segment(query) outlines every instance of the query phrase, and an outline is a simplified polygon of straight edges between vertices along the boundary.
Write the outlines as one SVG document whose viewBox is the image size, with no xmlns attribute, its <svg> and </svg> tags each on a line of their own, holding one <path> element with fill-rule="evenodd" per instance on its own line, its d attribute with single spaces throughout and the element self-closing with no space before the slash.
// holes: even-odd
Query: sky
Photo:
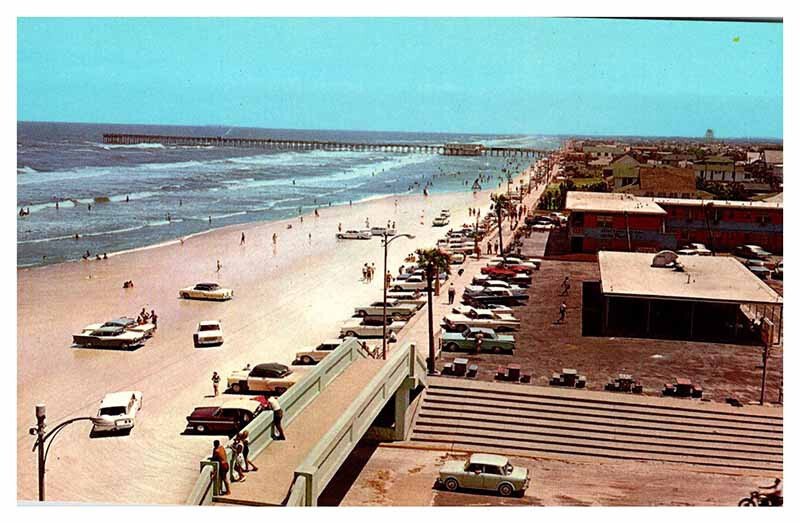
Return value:
<svg viewBox="0 0 800 523">
<path fill-rule="evenodd" d="M 783 25 L 759 23 L 524 18 L 512 19 L 417 19 L 401 18 L 315 19 L 19 18 L 18 23 L 17 111 L 19 121 L 46 121 L 248 126 L 252 127 L 494 133 L 671 136 L 701 136 L 711 127 L 717 137 L 783 138 Z"/>
</svg>

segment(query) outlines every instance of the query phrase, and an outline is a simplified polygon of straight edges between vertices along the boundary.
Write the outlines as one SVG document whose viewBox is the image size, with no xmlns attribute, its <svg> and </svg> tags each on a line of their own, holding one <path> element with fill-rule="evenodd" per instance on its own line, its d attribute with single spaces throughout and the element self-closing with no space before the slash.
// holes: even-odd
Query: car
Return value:
<svg viewBox="0 0 800 523">
<path fill-rule="evenodd" d="M 448 253 L 452 255 L 453 254 L 457 254 L 470 255 L 475 252 L 475 242 L 465 242 L 463 243 L 451 243 L 443 249 Z"/>
<path fill-rule="evenodd" d="M 522 300 L 528 300 L 529 296 L 526 289 L 500 280 L 488 280 L 486 285 L 468 285 L 464 287 L 464 296 L 471 296 L 483 294 L 488 289 L 507 289 L 515 296 Z"/>
<path fill-rule="evenodd" d="M 407 304 L 415 306 L 418 310 L 424 306 L 427 302 L 427 298 L 419 291 L 395 291 L 391 290 L 386 293 L 388 298 L 396 300 L 398 304 Z"/>
<path fill-rule="evenodd" d="M 340 332 L 340 337 L 356 337 L 360 338 L 379 337 L 383 337 L 383 317 L 378 317 L 377 321 L 366 318 L 353 318 L 344 322 L 341 327 Z M 406 325 L 406 321 L 393 320 L 391 317 L 387 317 L 386 328 L 387 337 L 391 333 L 397 333 Z"/>
<path fill-rule="evenodd" d="M 440 215 L 443 216 L 450 217 L 451 215 L 451 211 L 448 209 L 441 209 L 440 211 Z"/>
<path fill-rule="evenodd" d="M 530 287 L 532 284 L 532 278 L 530 274 L 523 273 L 519 273 L 505 269 L 493 268 L 493 270 L 485 274 L 478 274 L 473 277 L 472 281 L 472 285 L 476 285 L 487 286 L 487 282 L 492 281 L 500 281 L 512 284 L 524 288 Z"/>
<path fill-rule="evenodd" d="M 387 298 L 385 303 L 387 315 L 398 319 L 411 317 L 417 310 L 416 305 L 402 304 L 396 300 Z M 355 307 L 355 315 L 362 317 L 371 316 L 382 316 L 384 311 L 384 301 L 375 301 L 367 306 Z"/>
<path fill-rule="evenodd" d="M 336 238 L 339 239 L 367 239 L 367 240 L 372 238 L 372 232 L 369 230 L 348 230 L 344 232 L 337 233 Z"/>
<path fill-rule="evenodd" d="M 459 332 L 443 332 L 441 339 L 441 345 L 444 350 L 451 351 L 476 351 L 478 338 L 482 340 L 481 349 L 488 352 L 498 352 L 513 353 L 515 349 L 515 338 L 511 335 L 497 334 L 493 329 L 476 327 L 469 327 Z"/>
<path fill-rule="evenodd" d="M 396 291 L 423 290 L 427 288 L 427 279 L 422 275 L 416 274 L 412 274 L 403 280 L 395 280 L 392 284 L 391 290 Z"/>
<path fill-rule="evenodd" d="M 487 266 L 496 266 L 513 265 L 525 267 L 528 269 L 539 270 L 541 265 L 541 259 L 537 258 L 528 258 L 517 256 L 506 256 L 505 258 L 501 257 L 493 257 L 487 264 Z"/>
<path fill-rule="evenodd" d="M 434 217 L 432 224 L 435 227 L 441 227 L 449 225 L 449 218 L 446 216 L 439 216 L 435 218 Z"/>
<path fill-rule="evenodd" d="M 488 305 L 497 304 L 508 306 L 515 306 L 522 305 L 526 299 L 521 296 L 517 296 L 508 289 L 485 287 L 483 291 L 477 294 L 470 295 L 466 294 L 463 297 L 466 304 L 475 306 L 478 308 L 492 308 Z"/>
<path fill-rule="evenodd" d="M 222 287 L 217 283 L 199 283 L 191 287 L 187 287 L 180 290 L 179 293 L 180 298 L 187 299 L 213 300 L 222 301 L 232 299 L 234 293 L 231 289 Z"/>
<path fill-rule="evenodd" d="M 238 398 L 224 402 L 217 406 L 206 406 L 196 407 L 190 415 L 186 417 L 187 422 L 186 431 L 201 434 L 232 434 L 240 431 L 262 412 L 264 407 L 261 402 L 255 402 L 249 399 Z"/>
<path fill-rule="evenodd" d="M 783 280 L 783 261 L 781 260 L 776 266 L 772 276 L 773 279 Z"/>
<path fill-rule="evenodd" d="M 128 349 L 142 345 L 147 337 L 144 333 L 130 330 L 118 325 L 116 326 L 103 326 L 97 329 L 91 330 L 84 330 L 79 334 L 73 335 L 73 342 L 77 347 L 122 349 Z"/>
<path fill-rule="evenodd" d="M 734 254 L 740 257 L 748 259 L 768 259 L 772 254 L 765 250 L 761 247 L 757 245 L 740 245 L 734 249 Z"/>
<path fill-rule="evenodd" d="M 155 332 L 156 326 L 150 322 L 141 324 L 136 319 L 128 317 L 119 317 L 100 324 L 99 323 L 87 325 L 82 331 L 87 334 L 91 331 L 106 327 L 121 327 L 128 331 L 137 332 L 144 334 L 145 338 L 150 338 Z"/>
<path fill-rule="evenodd" d="M 252 368 L 248 365 L 241 370 L 235 371 L 228 375 L 227 382 L 228 386 L 233 393 L 256 392 L 265 392 L 280 395 L 291 387 L 301 378 L 302 374 L 285 365 L 273 362 L 259 364 Z"/>
<path fill-rule="evenodd" d="M 452 253 L 450 257 L 450 263 L 454 265 L 458 265 L 463 264 L 466 260 L 466 255 L 463 253 L 455 252 L 457 253 Z"/>
<path fill-rule="evenodd" d="M 214 345 L 222 345 L 224 341 L 223 332 L 219 321 L 208 320 L 206 321 L 200 321 L 196 331 L 193 336 L 194 344 L 196 347 Z"/>
<path fill-rule="evenodd" d="M 530 485 L 530 475 L 527 468 L 513 466 L 506 457 L 490 454 L 474 453 L 466 460 L 458 460 L 446 461 L 440 470 L 437 480 L 437 484 L 450 491 L 455 491 L 461 488 L 496 492 L 503 496 L 510 496 L 516 493 L 523 494 Z"/>
<path fill-rule="evenodd" d="M 760 279 L 767 279 L 770 275 L 772 271 L 765 266 L 759 266 L 755 265 L 753 266 L 748 266 L 749 270 Z"/>
<path fill-rule="evenodd" d="M 96 416 L 92 417 L 91 421 L 93 425 L 93 432 L 97 433 L 104 432 L 129 432 L 133 429 L 137 413 L 142 407 L 142 392 L 138 391 L 124 391 L 106 394 L 102 400 Z"/>
<path fill-rule="evenodd" d="M 713 254 L 710 250 L 690 249 L 682 249 L 675 252 L 679 255 L 688 256 L 713 256 Z"/>
<path fill-rule="evenodd" d="M 491 329 L 497 332 L 506 332 L 518 330 L 520 324 L 519 320 L 513 317 L 499 314 L 487 309 L 477 309 L 473 308 L 469 314 L 448 314 L 444 316 L 442 326 L 449 331 L 462 331 L 468 328 L 486 328 Z"/>
<path fill-rule="evenodd" d="M 392 236 L 396 235 L 396 230 L 392 228 L 382 227 L 371 227 L 369 230 L 372 236 L 383 236 L 384 234 L 388 236 Z"/>
<path fill-rule="evenodd" d="M 314 347 L 307 347 L 296 353 L 295 362 L 306 365 L 314 365 L 320 362 L 334 350 L 340 346 L 343 342 L 343 340 L 338 338 L 324 341 Z"/>
</svg>

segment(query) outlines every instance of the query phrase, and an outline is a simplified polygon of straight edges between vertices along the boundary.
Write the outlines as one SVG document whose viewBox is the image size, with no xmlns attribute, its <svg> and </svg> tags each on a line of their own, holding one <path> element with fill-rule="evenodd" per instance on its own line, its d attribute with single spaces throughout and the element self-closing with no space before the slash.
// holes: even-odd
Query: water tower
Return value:
<svg viewBox="0 0 800 523">
<path fill-rule="evenodd" d="M 708 128 L 705 134 L 705 141 L 710 142 L 714 141 L 714 134 L 713 129 Z"/>
</svg>

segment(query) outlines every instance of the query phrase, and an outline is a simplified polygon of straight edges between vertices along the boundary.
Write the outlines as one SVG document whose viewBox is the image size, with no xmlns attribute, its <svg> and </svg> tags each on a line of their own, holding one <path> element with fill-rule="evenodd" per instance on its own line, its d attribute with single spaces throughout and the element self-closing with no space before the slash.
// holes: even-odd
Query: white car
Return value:
<svg viewBox="0 0 800 523">
<path fill-rule="evenodd" d="M 426 278 L 422 275 L 417 274 L 413 274 L 404 280 L 397 280 L 392 283 L 391 289 L 397 291 L 424 290 L 427 286 Z"/>
<path fill-rule="evenodd" d="M 117 432 L 121 431 L 130 432 L 134 426 L 135 418 L 138 412 L 142 407 L 142 393 L 138 391 L 125 391 L 123 392 L 107 393 L 101 402 L 97 415 L 91 418 L 93 425 L 93 432 Z"/>
<path fill-rule="evenodd" d="M 337 233 L 337 239 L 372 239 L 372 232 L 369 230 L 348 230 L 342 233 Z"/>
<path fill-rule="evenodd" d="M 189 299 L 212 300 L 222 301 L 231 299 L 234 293 L 231 289 L 222 287 L 216 283 L 199 283 L 191 287 L 182 288 L 179 292 L 179 296 L 184 299 Z"/>
<path fill-rule="evenodd" d="M 193 336 L 194 343 L 195 347 L 213 345 L 219 345 L 223 344 L 224 338 L 220 322 L 211 320 L 209 321 L 203 321 L 199 322 L 197 330 Z"/>
<path fill-rule="evenodd" d="M 393 236 L 396 234 L 396 230 L 392 228 L 380 227 L 373 227 L 369 230 L 372 236 L 382 236 L 385 234 L 388 236 Z"/>
<path fill-rule="evenodd" d="M 406 304 L 401 304 L 396 300 L 387 298 L 386 303 L 386 315 L 399 319 L 411 317 L 417 310 L 417 306 Z M 362 317 L 369 316 L 382 316 L 384 311 L 384 301 L 376 301 L 367 306 L 355 307 L 355 314 Z"/>
<path fill-rule="evenodd" d="M 451 213 L 449 209 L 443 209 L 440 211 L 440 215 L 443 216 L 450 217 Z"/>
<path fill-rule="evenodd" d="M 383 331 L 382 318 L 377 322 L 367 322 L 359 318 L 352 318 L 343 323 L 340 332 L 340 337 L 356 337 L 360 338 L 379 337 L 383 337 Z M 387 317 L 386 330 L 387 336 L 392 332 L 397 333 L 406 325 L 406 321 L 393 320 Z"/>
<path fill-rule="evenodd" d="M 406 304 L 413 305 L 418 310 L 424 306 L 427 302 L 427 298 L 419 291 L 389 291 L 386 296 L 391 299 L 396 300 L 398 304 Z"/>
<path fill-rule="evenodd" d="M 435 218 L 434 217 L 433 223 L 432 223 L 434 227 L 441 227 L 445 226 L 449 224 L 449 218 L 446 216 L 439 216 Z"/>
<path fill-rule="evenodd" d="M 296 353 L 295 362 L 304 365 L 313 365 L 318 363 L 343 343 L 343 339 L 336 339 L 326 340 L 314 347 L 305 347 L 300 351 Z"/>
<path fill-rule="evenodd" d="M 471 312 L 467 315 L 457 314 L 446 314 L 441 325 L 451 331 L 461 331 L 468 327 L 471 328 L 488 328 L 498 332 L 506 332 L 518 330 L 521 321 L 510 315 L 502 315 L 488 309 L 481 309 L 473 308 Z"/>
<path fill-rule="evenodd" d="M 541 259 L 533 258 L 525 260 L 512 256 L 507 256 L 505 260 L 501 257 L 497 257 L 493 258 L 488 262 L 487 266 L 496 266 L 504 264 L 511 265 L 527 266 L 535 270 L 539 270 L 541 263 Z"/>
<path fill-rule="evenodd" d="M 450 257 L 451 258 L 450 263 L 453 264 L 462 264 L 464 263 L 466 259 L 466 255 L 462 253 L 452 253 Z"/>
<path fill-rule="evenodd" d="M 465 296 L 473 296 L 480 295 L 486 292 L 487 289 L 504 289 L 509 291 L 513 296 L 525 297 L 522 299 L 527 299 L 528 294 L 528 290 L 501 280 L 489 280 L 486 285 L 466 285 L 463 292 Z"/>
</svg>

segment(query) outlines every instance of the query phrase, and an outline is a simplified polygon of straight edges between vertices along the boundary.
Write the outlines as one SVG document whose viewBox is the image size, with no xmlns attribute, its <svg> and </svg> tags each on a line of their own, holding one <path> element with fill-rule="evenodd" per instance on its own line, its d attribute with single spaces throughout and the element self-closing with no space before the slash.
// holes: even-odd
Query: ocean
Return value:
<svg viewBox="0 0 800 523">
<path fill-rule="evenodd" d="M 17 217 L 17 266 L 28 267 L 79 259 L 87 251 L 94 255 L 144 247 L 237 223 L 284 219 L 320 208 L 395 194 L 421 193 L 427 185 L 429 192 L 469 191 L 477 178 L 484 179 L 483 188 L 496 187 L 504 169 L 519 171 L 526 168 L 531 158 L 457 157 L 426 154 L 373 152 L 277 151 L 252 148 L 163 146 L 156 144 L 122 146 L 102 144 L 102 134 L 114 132 L 170 135 L 254 137 L 361 142 L 382 142 L 428 144 L 463 142 L 550 149 L 559 148 L 562 139 L 551 136 L 490 135 L 264 129 L 208 126 L 169 126 L 17 122 L 17 209 L 30 209 L 30 215 Z"/>
</svg>

